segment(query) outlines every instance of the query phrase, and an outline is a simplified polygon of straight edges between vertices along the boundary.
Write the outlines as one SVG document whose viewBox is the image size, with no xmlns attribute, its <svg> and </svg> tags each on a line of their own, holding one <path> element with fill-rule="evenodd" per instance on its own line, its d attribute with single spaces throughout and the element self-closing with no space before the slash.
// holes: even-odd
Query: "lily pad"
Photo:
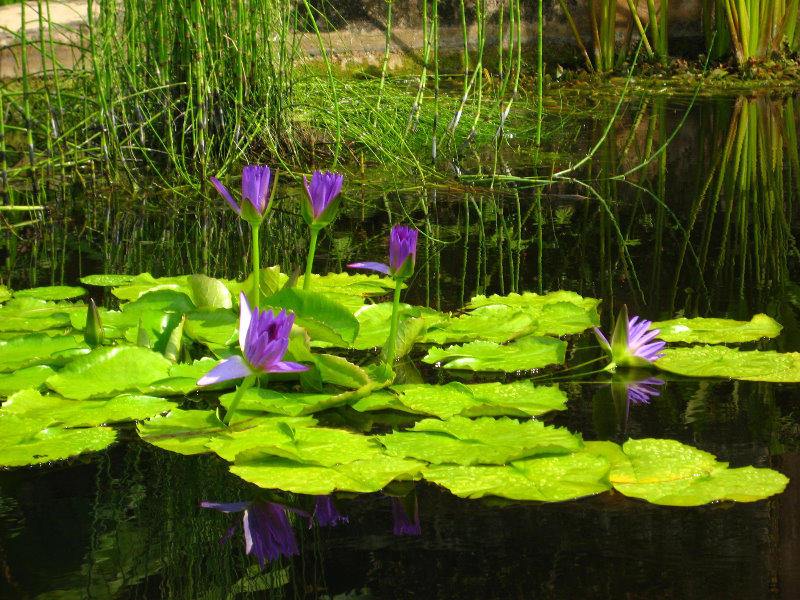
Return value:
<svg viewBox="0 0 800 600">
<path fill-rule="evenodd" d="M 58 425 L 70 427 L 89 427 L 118 422 L 126 422 L 153 417 L 174 408 L 176 404 L 157 397 L 138 395 L 122 395 L 106 400 L 95 400 L 89 401 L 71 400 L 55 395 L 41 395 L 38 391 L 29 389 L 18 392 L 5 401 L 0 409 L 0 415 L 12 415 L 47 422 L 47 426 Z"/>
<path fill-rule="evenodd" d="M 0 417 L 0 465 L 9 467 L 44 463 L 67 458 L 89 452 L 103 450 L 115 441 L 116 433 L 113 429 L 102 427 L 95 427 L 84 429 L 67 429 L 60 427 L 45 428 L 39 431 L 30 431 L 30 423 L 35 425 L 36 421 L 13 416 Z"/>
<path fill-rule="evenodd" d="M 47 380 L 47 385 L 64 397 L 81 400 L 90 398 L 114 396 L 121 392 L 147 389 L 153 382 L 169 377 L 172 363 L 160 354 L 141 347 L 103 347 L 77 358 Z"/>
<path fill-rule="evenodd" d="M 610 480 L 616 490 L 625 495 L 644 499 L 655 504 L 679 506 L 696 506 L 722 500 L 755 501 L 783 491 L 789 479 L 772 469 L 756 469 L 752 467 L 729 469 L 726 463 L 717 461 L 713 455 L 674 440 L 652 439 L 628 440 L 621 448 L 612 442 L 586 442 L 586 450 L 607 457 L 612 465 Z"/>
<path fill-rule="evenodd" d="M 383 346 L 389 337 L 391 315 L 393 307 L 391 301 L 364 306 L 354 313 L 360 324 L 358 335 L 354 343 L 353 348 L 361 350 Z M 405 304 L 401 304 L 399 318 L 401 322 L 406 319 L 413 318 L 422 320 L 422 326 L 428 327 L 449 319 L 447 315 L 432 309 Z"/>
<path fill-rule="evenodd" d="M 188 276 L 188 282 L 192 291 L 192 299 L 195 305 L 199 308 L 218 308 L 229 309 L 233 306 L 231 293 L 222 281 L 200 274 Z"/>
<path fill-rule="evenodd" d="M 730 343 L 737 343 L 753 341 L 763 338 L 773 338 L 778 336 L 783 328 L 779 323 L 765 314 L 757 314 L 749 322 L 726 319 L 708 318 L 681 318 L 653 323 L 652 327 L 661 329 L 660 339 L 669 342 L 680 342 L 713 344 Z"/>
<path fill-rule="evenodd" d="M 720 377 L 743 380 L 773 382 L 800 382 L 800 353 L 780 353 L 773 351 L 744 351 L 724 346 L 695 346 L 687 348 L 667 348 L 664 352 L 664 356 L 655 363 L 657 367 L 663 370 L 691 377 Z"/>
<path fill-rule="evenodd" d="M 62 333 L 71 327 L 70 314 L 76 311 L 86 313 L 86 307 L 67 303 L 59 303 L 33 298 L 18 297 L 11 300 L 0 306 L 0 332 L 41 332 L 47 330 L 61 330 Z"/>
<path fill-rule="evenodd" d="M 505 418 L 498 419 L 488 418 L 471 419 L 455 416 L 448 420 L 426 419 L 419 422 L 410 430 L 388 434 L 380 438 L 390 455 L 410 457 L 435 464 L 452 463 L 463 465 L 488 464 L 502 464 L 529 456 L 551 454 L 563 454 L 583 449 L 581 437 L 564 429 L 545 425 L 541 422 L 528 420 L 523 422 Z"/>
<path fill-rule="evenodd" d="M 563 290 L 558 290 L 542 295 L 530 292 L 526 292 L 522 294 L 512 293 L 504 296 L 498 295 L 492 295 L 488 297 L 481 295 L 473 297 L 467 305 L 468 310 L 484 306 L 499 305 L 533 308 L 541 308 L 547 305 L 565 302 L 573 304 L 586 310 L 596 309 L 601 300 L 590 298 L 585 298 L 574 292 Z"/>
<path fill-rule="evenodd" d="M 313 342 L 317 340 L 340 347 L 350 347 L 358 334 L 359 323 L 349 310 L 340 304 L 327 298 L 323 294 L 295 289 L 285 289 L 263 300 L 262 305 L 279 309 L 286 309 L 294 312 L 296 316 L 295 323 L 307 330 Z"/>
<path fill-rule="evenodd" d="M 124 286 L 129 284 L 135 280 L 135 276 L 122 274 L 98 274 L 81 277 L 80 280 L 82 284 L 103 287 L 107 287 Z"/>
<path fill-rule="evenodd" d="M 459 382 L 451 382 L 445 385 L 422 384 L 395 386 L 391 388 L 400 394 L 399 401 L 413 412 L 434 415 L 444 419 L 459 414 L 472 417 L 483 416 L 536 416 L 554 410 L 565 410 L 567 397 L 557 386 L 534 386 L 530 379 L 506 384 L 490 383 L 465 385 Z"/>
<path fill-rule="evenodd" d="M 78 286 L 43 286 L 14 291 L 14 296 L 18 298 L 24 297 L 45 300 L 66 300 L 80 297 L 86 294 L 86 290 Z"/>
<path fill-rule="evenodd" d="M 209 452 L 206 444 L 217 435 L 227 432 L 228 428 L 219 419 L 214 411 L 174 409 L 168 415 L 156 417 L 137 423 L 137 431 L 140 437 L 145 441 L 160 448 L 185 455 L 199 454 Z"/>
<path fill-rule="evenodd" d="M 38 364 L 53 364 L 59 361 L 59 357 L 70 357 L 89 352 L 89 347 L 83 342 L 82 338 L 73 335 L 51 336 L 43 333 L 27 334 L 0 342 L 0 371 L 11 371 Z"/>
<path fill-rule="evenodd" d="M 445 349 L 433 347 L 422 360 L 427 363 L 435 364 L 446 369 L 459 369 L 477 371 L 501 371 L 510 372 L 530 370 L 564 362 L 567 343 L 559 339 L 548 337 L 526 337 L 511 343 L 503 345 L 490 342 L 478 341 L 462 345 L 451 346 Z"/>
<path fill-rule="evenodd" d="M 478 498 L 486 496 L 495 496 L 518 500 L 549 502 L 568 500 L 601 493 L 612 488 L 608 480 L 609 464 L 603 457 L 584 452 L 554 456 L 535 457 L 516 461 L 506 466 L 473 466 L 463 467 L 448 465 L 431 465 L 424 473 L 425 479 L 444 487 L 457 496 L 467 498 Z"/>
<path fill-rule="evenodd" d="M 304 427 L 295 425 L 285 419 L 281 420 L 274 417 L 265 420 L 267 426 L 251 427 L 211 441 L 208 446 L 226 460 L 247 463 L 266 457 L 280 457 L 301 463 L 330 467 L 355 461 L 369 459 L 379 453 L 381 448 L 374 438 L 340 429 L 317 427 Z"/>
<path fill-rule="evenodd" d="M 308 415 L 347 403 L 335 395 L 325 393 L 283 392 L 267 388 L 250 388 L 242 396 L 237 410 L 244 411 L 259 411 L 288 416 Z M 236 391 L 220 396 L 220 401 L 226 408 L 235 396 Z"/>
<path fill-rule="evenodd" d="M 37 388 L 43 385 L 47 378 L 56 372 L 52 367 L 45 365 L 37 365 L 30 367 L 19 369 L 10 373 L 4 373 L 0 374 L 0 396 L 7 396 L 24 389 L 29 388 Z"/>
<path fill-rule="evenodd" d="M 180 276 L 155 278 L 150 273 L 142 273 L 133 277 L 133 279 L 118 287 L 112 288 L 112 294 L 121 300 L 126 301 L 133 301 L 145 294 L 157 291 L 170 291 L 184 293 L 188 298 L 191 293 L 191 288 L 188 282 L 188 276 L 184 275 Z"/>
<path fill-rule="evenodd" d="M 409 459 L 393 457 L 377 453 L 369 458 L 328 467 L 301 463 L 280 457 L 263 457 L 259 459 L 235 464 L 230 469 L 232 473 L 262 488 L 275 489 L 310 495 L 326 495 L 337 491 L 367 493 L 379 491 L 392 481 L 398 479 L 418 479 L 426 466 L 422 463 Z"/>
</svg>

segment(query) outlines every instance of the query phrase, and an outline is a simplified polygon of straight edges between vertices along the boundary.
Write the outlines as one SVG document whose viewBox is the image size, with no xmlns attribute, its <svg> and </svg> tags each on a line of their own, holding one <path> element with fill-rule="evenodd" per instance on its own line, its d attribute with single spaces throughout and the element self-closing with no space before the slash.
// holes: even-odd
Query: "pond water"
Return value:
<svg viewBox="0 0 800 600">
<path fill-rule="evenodd" d="M 271 563 L 262 572 L 244 549 L 240 529 L 223 548 L 218 540 L 239 517 L 201 509 L 200 502 L 245 499 L 251 486 L 231 474 L 218 457 L 177 455 L 143 443 L 132 428 L 123 428 L 119 442 L 107 451 L 41 467 L 0 471 L 0 597 L 7 598 L 498 598 L 796 598 L 800 593 L 800 430 L 797 385 L 719 380 L 669 380 L 649 402 L 620 407 L 601 381 L 563 382 L 569 408 L 545 420 L 582 434 L 585 439 L 670 438 L 705 450 L 734 466 L 772 467 L 792 479 L 784 493 L 753 503 L 724 503 L 696 508 L 658 506 L 610 492 L 579 500 L 546 504 L 460 499 L 429 483 L 416 484 L 421 535 L 393 535 L 392 500 L 381 494 L 339 496 L 337 505 L 350 522 L 324 528 L 308 528 L 303 517 L 294 522 L 301 555 Z M 757 347 L 800 352 L 800 257 L 796 244 L 800 182 L 797 139 L 800 99 L 763 96 L 719 98 L 630 100 L 591 161 L 547 186 L 525 176 L 559 170 L 577 162 L 602 137 L 606 121 L 578 120 L 538 155 L 529 149 L 509 153 L 493 181 L 480 166 L 487 157 L 466 155 L 450 185 L 425 186 L 419 181 L 395 182 L 384 168 L 346 181 L 347 211 L 320 240 L 314 272 L 343 271 L 345 263 L 386 254 L 388 228 L 410 218 L 421 230 L 417 271 L 403 300 L 444 310 L 457 310 L 474 295 L 563 289 L 602 299 L 606 330 L 619 305 L 655 321 L 682 315 L 746 319 L 763 311 L 785 326 L 780 337 Z M 74 186 L 66 197 L 52 190 L 48 221 L 28 225 L 9 249 L 7 279 L 13 289 L 55 283 L 77 284 L 81 275 L 150 272 L 155 276 L 192 272 L 242 279 L 246 274 L 247 234 L 222 202 L 189 204 L 179 191 L 140 195 Z M 263 265 L 277 264 L 290 273 L 304 255 L 307 235 L 294 204 L 303 187 L 288 185 L 267 229 Z M 419 377 L 441 383 L 455 377 L 420 363 Z M 570 155 L 551 156 L 569 143 Z M 96 300 L 114 301 L 95 288 Z"/>
</svg>

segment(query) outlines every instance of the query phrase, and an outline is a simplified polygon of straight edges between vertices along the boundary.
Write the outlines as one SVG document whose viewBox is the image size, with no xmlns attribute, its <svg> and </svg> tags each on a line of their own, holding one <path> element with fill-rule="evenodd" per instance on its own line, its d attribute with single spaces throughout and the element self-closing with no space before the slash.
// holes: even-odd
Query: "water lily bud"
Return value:
<svg viewBox="0 0 800 600">
<path fill-rule="evenodd" d="M 95 348 L 101 346 L 104 341 L 104 332 L 100 316 L 94 300 L 90 298 L 87 311 L 87 317 L 84 335 L 84 340 L 90 347 Z"/>
</svg>

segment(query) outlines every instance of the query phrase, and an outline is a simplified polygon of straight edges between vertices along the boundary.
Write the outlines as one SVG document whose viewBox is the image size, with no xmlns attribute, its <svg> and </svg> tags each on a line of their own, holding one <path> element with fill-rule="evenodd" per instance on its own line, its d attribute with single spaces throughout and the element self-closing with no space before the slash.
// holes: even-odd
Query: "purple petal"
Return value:
<svg viewBox="0 0 800 600">
<path fill-rule="evenodd" d="M 398 272 L 410 256 L 412 263 L 412 271 L 415 262 L 418 234 L 417 230 L 406 226 L 397 225 L 391 229 L 390 244 L 390 259 L 389 263 L 392 273 Z"/>
<path fill-rule="evenodd" d="M 374 262 L 361 262 L 357 263 L 352 263 L 347 265 L 347 267 L 352 268 L 361 268 L 373 270 L 389 275 L 390 269 L 388 265 L 382 263 Z"/>
<path fill-rule="evenodd" d="M 243 201 L 247 199 L 259 215 L 263 217 L 266 211 L 269 201 L 269 194 L 271 175 L 271 171 L 268 166 L 258 165 L 249 165 L 243 168 L 242 185 L 242 195 Z"/>
<path fill-rule="evenodd" d="M 330 496 L 317 496 L 312 518 L 309 523 L 309 528 L 312 528 L 314 518 L 320 526 L 335 526 L 340 522 L 349 523 L 349 518 L 342 515 L 336 508 Z"/>
<path fill-rule="evenodd" d="M 245 343 L 252 318 L 252 312 L 246 296 L 244 292 L 240 292 L 240 310 L 239 333 L 239 343 L 242 353 L 245 354 Z"/>
<path fill-rule="evenodd" d="M 235 355 L 223 360 L 197 381 L 197 386 L 204 386 L 230 380 L 238 379 L 252 374 L 252 371 L 241 356 Z"/>
<path fill-rule="evenodd" d="M 200 504 L 201 507 L 214 509 L 226 513 L 240 512 L 248 507 L 252 502 L 217 503 L 215 502 L 205 502 L 205 501 Z"/>
<path fill-rule="evenodd" d="M 401 498 L 391 497 L 394 522 L 393 534 L 398 535 L 421 535 L 421 527 L 419 519 L 418 504 L 414 498 L 414 520 L 412 521 L 407 512 L 404 504 Z"/>
<path fill-rule="evenodd" d="M 280 361 L 272 364 L 267 372 L 272 373 L 283 373 L 305 371 L 309 370 L 311 367 L 303 365 L 299 363 L 292 362 L 286 361 Z"/>
<path fill-rule="evenodd" d="M 282 554 L 286 556 L 299 554 L 295 538 L 285 511 L 281 506 L 276 504 L 259 502 L 252 505 L 245 513 L 244 522 L 246 549 L 247 554 L 255 554 L 263 570 L 265 562 L 275 560 Z"/>
<path fill-rule="evenodd" d="M 241 212 L 240 208 L 233 199 L 231 195 L 228 191 L 222 184 L 219 180 L 212 176 L 210 180 L 215 187 L 241 217 Z"/>
<path fill-rule="evenodd" d="M 602 332 L 598 327 L 593 327 L 593 330 L 598 342 L 603 349 L 609 352 L 611 351 L 611 346 L 609 342 Z"/>
</svg>

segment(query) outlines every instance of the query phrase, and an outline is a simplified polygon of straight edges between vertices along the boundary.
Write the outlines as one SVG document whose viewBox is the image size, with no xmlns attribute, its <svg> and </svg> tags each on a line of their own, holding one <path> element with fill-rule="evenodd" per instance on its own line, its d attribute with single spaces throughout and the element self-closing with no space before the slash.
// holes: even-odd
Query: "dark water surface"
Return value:
<svg viewBox="0 0 800 600">
<path fill-rule="evenodd" d="M 652 404 L 631 406 L 627 415 L 613 404 L 608 388 L 589 381 L 562 384 L 570 399 L 568 411 L 550 418 L 587 439 L 672 438 L 712 453 L 733 466 L 773 467 L 792 479 L 784 494 L 762 501 L 687 508 L 657 506 L 612 493 L 575 501 L 543 505 L 459 499 L 429 484 L 417 485 L 422 535 L 394 536 L 390 500 L 380 494 L 338 498 L 349 523 L 322 529 L 295 523 L 302 556 L 270 564 L 262 574 L 254 558 L 245 556 L 240 530 L 222 549 L 217 542 L 236 518 L 199 508 L 201 500 L 226 501 L 246 497 L 248 487 L 214 457 L 174 455 L 145 444 L 130 430 L 112 450 L 46 467 L 0 471 L 0 598 L 333 598 L 800 598 L 800 388 L 795 384 L 718 381 L 669 381 Z M 376 260 L 386 254 L 388 227 L 410 217 L 421 231 L 417 272 L 405 300 L 446 310 L 457 309 L 476 294 L 564 289 L 603 299 L 605 326 L 619 305 L 653 320 L 683 315 L 746 318 L 764 311 L 784 325 L 782 336 L 758 347 L 800 352 L 800 256 L 797 245 L 800 166 L 797 162 L 798 97 L 700 99 L 664 153 L 622 180 L 608 180 L 652 156 L 674 131 L 688 109 L 686 101 L 637 100 L 630 103 L 593 160 L 574 174 L 592 189 L 566 180 L 546 186 L 517 181 L 488 183 L 478 166 L 484 157 L 466 155 L 451 185 L 423 186 L 417 181 L 397 183 L 376 168 L 374 179 L 347 178 L 348 212 L 320 240 L 315 271 L 339 271 L 352 260 Z M 54 195 L 47 227 L 33 224 L 25 230 L 31 243 L 11 242 L 5 274 L 11 288 L 77 282 L 79 276 L 103 272 L 168 274 L 199 272 L 232 278 L 245 276 L 247 240 L 233 214 L 218 203 L 187 200 L 169 191 L 130 199 L 109 190 L 85 197 L 75 188 L 76 198 Z M 287 272 L 303 261 L 307 236 L 296 204 L 303 187 L 288 185 L 267 229 L 262 265 L 278 264 Z M 500 171 L 517 177 L 558 170 L 577 160 L 600 139 L 605 122 L 586 120 L 563 134 L 572 153 L 544 166 L 530 151 L 512 153 Z M 437 381 L 445 377 L 430 367 L 421 372 Z"/>
</svg>

